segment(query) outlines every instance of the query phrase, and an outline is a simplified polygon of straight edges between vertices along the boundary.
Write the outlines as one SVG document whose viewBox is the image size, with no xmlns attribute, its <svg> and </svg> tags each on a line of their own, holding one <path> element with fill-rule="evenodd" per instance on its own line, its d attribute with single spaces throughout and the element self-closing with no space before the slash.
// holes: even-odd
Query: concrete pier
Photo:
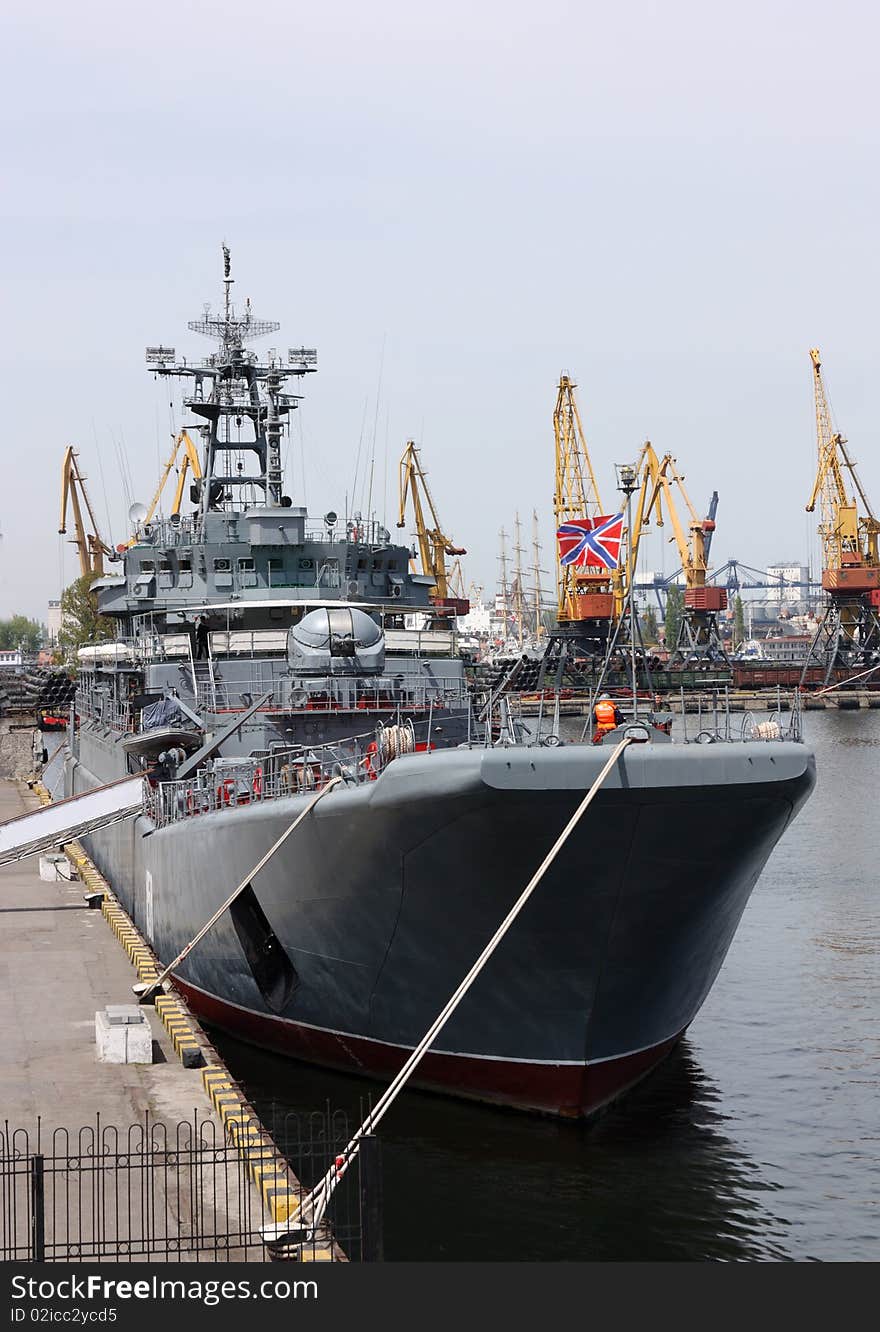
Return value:
<svg viewBox="0 0 880 1332">
<path fill-rule="evenodd" d="M 98 1062 L 95 1041 L 95 1013 L 108 1005 L 133 1002 L 132 985 L 135 979 L 129 960 L 116 943 L 99 911 L 90 910 L 83 901 L 84 885 L 79 879 L 44 882 L 40 877 L 37 857 L 0 869 L 0 1111 L 10 1124 L 28 1126 L 41 1114 L 46 1127 L 76 1128 L 94 1121 L 96 1109 L 109 1122 L 124 1126 L 142 1119 L 146 1110 L 158 1119 L 181 1121 L 207 1112 L 197 1074 L 182 1067 L 164 1027 L 151 1006 L 144 1009 L 152 1027 L 155 1058 L 153 1065 L 109 1065 Z M 22 783 L 0 782 L 0 823 L 38 806 L 38 800 Z"/>
<path fill-rule="evenodd" d="M 0 1243 L 3 1258 L 39 1260 L 30 1245 L 30 1164 L 35 1153 L 45 1153 L 45 1258 L 65 1261 L 116 1258 L 153 1261 L 266 1260 L 269 1256 L 259 1237 L 260 1228 L 276 1219 L 267 1208 L 214 1101 L 216 1083 L 234 1086 L 203 1034 L 206 1067 L 185 1066 L 182 1051 L 175 1048 L 175 1020 L 162 1021 L 161 1004 L 181 1006 L 173 996 L 141 1009 L 151 1028 L 153 1063 L 101 1063 L 96 1046 L 96 1013 L 110 1005 L 131 1004 L 137 974 L 110 921 L 83 900 L 87 886 L 79 876 L 49 881 L 40 877 L 38 856 L 0 868 L 0 1139 L 6 1223 Z M 0 781 L 0 823 L 39 806 L 38 795 L 23 782 Z M 108 1150 L 117 1164 L 103 1192 L 96 1186 L 95 1160 L 109 1166 Z M 125 1205 L 107 1205 L 120 1189 L 127 1190 Z M 277 1156 L 266 1146 L 267 1169 Z"/>
</svg>

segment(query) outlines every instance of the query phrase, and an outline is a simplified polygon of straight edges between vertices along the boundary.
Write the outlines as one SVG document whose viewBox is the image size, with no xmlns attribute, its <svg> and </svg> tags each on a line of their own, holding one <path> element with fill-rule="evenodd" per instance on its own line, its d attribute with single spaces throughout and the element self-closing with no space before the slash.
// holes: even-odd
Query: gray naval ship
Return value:
<svg viewBox="0 0 880 1332">
<path fill-rule="evenodd" d="M 143 811 L 89 836 L 87 847 L 163 963 L 169 963 L 332 777 L 341 777 L 176 972 L 174 982 L 203 1020 L 251 1042 L 302 1059 L 382 1078 L 393 1076 L 470 967 L 596 778 L 619 731 L 596 746 L 526 731 L 510 692 L 479 700 L 467 684 L 451 618 L 431 601 L 432 579 L 410 573 L 410 552 L 369 516 L 328 514 L 317 524 L 283 492 L 282 440 L 299 398 L 285 387 L 316 369 L 315 352 L 301 348 L 259 359 L 248 343 L 279 328 L 233 306 L 227 252 L 222 309 L 189 325 L 216 340 L 216 350 L 203 361 L 183 361 L 168 346 L 147 349 L 155 373 L 181 379 L 200 442 L 188 513 L 148 521 L 140 507 L 118 570 L 97 583 L 100 610 L 116 624 L 116 639 L 82 649 L 65 784 L 68 795 L 143 772 Z M 648 720 L 632 726 L 630 744 L 542 883 L 418 1069 L 416 1083 L 435 1090 L 562 1116 L 589 1116 L 634 1084 L 672 1048 L 696 1016 L 721 966 L 753 887 L 777 842 L 814 786 L 814 760 L 793 726 L 738 736 L 716 718 L 697 743 L 677 743 Z"/>
</svg>

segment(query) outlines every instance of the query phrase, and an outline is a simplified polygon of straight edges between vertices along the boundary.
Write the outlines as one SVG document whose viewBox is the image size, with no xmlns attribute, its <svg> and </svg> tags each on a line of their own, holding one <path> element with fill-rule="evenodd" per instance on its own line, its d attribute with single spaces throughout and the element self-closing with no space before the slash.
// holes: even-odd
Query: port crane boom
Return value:
<svg viewBox="0 0 880 1332">
<path fill-rule="evenodd" d="M 819 350 L 815 348 L 809 351 L 812 366 L 817 444 L 817 472 L 806 510 L 812 513 L 819 504 L 819 533 L 823 554 L 822 587 L 826 594 L 825 610 L 804 665 L 802 684 L 809 665 L 818 659 L 825 665 L 827 683 L 836 667 L 849 668 L 880 666 L 880 560 L 877 553 L 880 522 L 876 519 L 847 448 L 846 438 L 834 428 L 823 377 Z M 847 489 L 846 476 L 850 478 L 854 493 Z"/>
<path fill-rule="evenodd" d="M 62 466 L 62 477 L 59 534 L 65 534 L 69 504 L 73 518 L 74 534 L 70 541 L 77 547 L 81 576 L 102 576 L 104 572 L 104 556 L 112 557 L 114 553 L 100 536 L 97 521 L 85 485 L 85 479 L 79 469 L 77 452 L 69 445 L 65 451 Z M 83 519 L 83 506 L 88 516 L 93 530 L 87 533 Z"/>
<path fill-rule="evenodd" d="M 183 428 L 176 437 L 170 457 L 166 463 L 158 486 L 148 510 L 146 517 L 143 521 L 147 524 L 151 522 L 159 503 L 170 473 L 175 465 L 182 448 L 183 455 L 179 470 L 174 499 L 171 510 L 172 515 L 179 514 L 182 502 L 187 474 L 191 471 L 194 482 L 200 482 L 203 476 L 197 449 L 187 431 Z"/>
<path fill-rule="evenodd" d="M 554 516 L 557 532 L 565 523 L 594 519 L 603 513 L 598 486 L 587 446 L 575 392 L 577 385 L 567 374 L 560 374 L 553 417 L 555 452 Z M 615 593 L 620 601 L 621 585 L 619 579 L 615 588 L 611 572 L 586 565 L 564 564 L 557 552 L 557 617 L 560 624 L 582 628 L 587 639 L 596 639 L 596 650 L 601 650 L 608 633 L 608 626 L 615 613 Z"/>
<path fill-rule="evenodd" d="M 684 608 L 676 644 L 671 649 L 670 661 L 726 660 L 716 615 L 727 607 L 727 589 L 712 586 L 708 580 L 708 552 L 716 524 L 717 492 L 713 493 L 709 514 L 704 520 L 698 517 L 684 484 L 684 476 L 678 471 L 675 458 L 668 452 L 660 460 L 648 440 L 642 450 L 637 466 L 642 477 L 633 525 L 627 569 L 627 586 L 633 583 L 640 541 L 644 530 L 652 518 L 658 528 L 664 526 L 664 507 L 671 526 L 685 581 Z M 676 489 L 689 517 L 686 530 L 675 502 Z"/>
<path fill-rule="evenodd" d="M 414 528 L 420 554 L 422 573 L 435 579 L 431 599 L 436 606 L 451 610 L 454 615 L 467 614 L 467 603 L 450 597 L 446 557 L 459 557 L 467 553 L 465 549 L 455 546 L 450 537 L 444 534 L 419 456 L 420 451 L 411 439 L 407 443 L 399 465 L 399 513 L 398 528 L 406 527 L 406 500 L 411 497 L 414 520 Z M 426 519 L 426 508 L 431 522 Z"/>
</svg>

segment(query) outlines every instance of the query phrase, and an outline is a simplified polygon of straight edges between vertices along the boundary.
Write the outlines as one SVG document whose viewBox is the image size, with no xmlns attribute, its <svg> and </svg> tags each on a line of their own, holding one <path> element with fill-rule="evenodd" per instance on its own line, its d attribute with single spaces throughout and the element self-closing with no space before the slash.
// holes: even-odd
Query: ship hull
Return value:
<svg viewBox="0 0 880 1332">
<path fill-rule="evenodd" d="M 486 968 L 418 1068 L 413 1084 L 525 1109 L 571 1116 L 591 1115 L 631 1086 L 660 1061 L 695 1018 L 722 964 L 752 889 L 776 842 L 815 782 L 812 757 L 801 745 L 657 746 L 630 747 Z M 297 1058 L 382 1078 L 392 1077 L 459 983 L 539 865 L 609 753 L 585 745 L 548 749 L 462 750 L 396 759 L 375 783 L 328 794 L 252 884 L 260 913 L 282 948 L 292 980 L 280 1009 L 247 960 L 260 943 L 226 915 L 182 965 L 177 981 L 200 1017 L 242 1038 Z M 171 960 L 304 807 L 303 796 L 188 818 L 157 830 L 145 818 L 95 834 L 89 849 L 163 962 Z M 81 736 L 81 762 L 67 776 L 77 791 L 108 778 L 105 739 Z"/>
</svg>

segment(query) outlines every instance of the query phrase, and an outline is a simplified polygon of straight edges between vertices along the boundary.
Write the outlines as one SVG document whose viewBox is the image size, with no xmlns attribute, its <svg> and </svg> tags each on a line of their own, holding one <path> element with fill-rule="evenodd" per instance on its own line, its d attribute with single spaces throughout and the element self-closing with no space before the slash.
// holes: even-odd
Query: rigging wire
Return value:
<svg viewBox="0 0 880 1332">
<path fill-rule="evenodd" d="M 377 389 L 373 428 L 371 454 L 369 486 L 365 514 L 367 522 L 371 522 L 372 494 L 378 423 L 380 406 L 387 334 L 383 333 Z"/>
<path fill-rule="evenodd" d="M 357 451 L 356 456 L 354 474 L 351 491 L 352 499 L 352 503 L 356 504 L 357 486 L 357 481 L 364 435 L 368 405 L 368 397 L 365 395 L 363 412 Z M 348 518 L 347 505 L 346 507 L 346 522 Z"/>
<path fill-rule="evenodd" d="M 388 525 L 387 508 L 388 480 L 388 466 L 389 446 L 390 424 L 390 403 L 386 409 L 386 421 L 384 449 L 383 503 L 382 520 L 382 525 L 387 529 Z"/>
<path fill-rule="evenodd" d="M 124 458 L 121 449 L 119 441 L 116 436 L 115 430 L 111 427 L 110 432 L 117 460 L 119 475 L 126 503 L 129 509 L 133 503 L 131 489 L 126 475 Z"/>
<path fill-rule="evenodd" d="M 120 443 L 122 456 L 128 482 L 128 488 L 129 492 L 133 497 L 135 488 L 134 483 L 134 479 L 130 463 L 130 459 L 125 438 L 123 427 L 120 425 L 119 429 L 120 433 Z"/>
<path fill-rule="evenodd" d="M 108 540 L 111 547 L 115 544 L 113 540 L 113 527 L 104 470 L 102 460 L 102 456 L 94 418 L 92 418 L 92 432 L 104 500 L 107 525 Z"/>
<path fill-rule="evenodd" d="M 306 454 L 306 447 L 305 434 L 301 415 L 297 411 L 297 427 L 300 439 L 300 454 L 302 481 L 302 502 L 304 507 L 308 507 L 307 495 L 306 472 L 305 460 Z"/>
</svg>

